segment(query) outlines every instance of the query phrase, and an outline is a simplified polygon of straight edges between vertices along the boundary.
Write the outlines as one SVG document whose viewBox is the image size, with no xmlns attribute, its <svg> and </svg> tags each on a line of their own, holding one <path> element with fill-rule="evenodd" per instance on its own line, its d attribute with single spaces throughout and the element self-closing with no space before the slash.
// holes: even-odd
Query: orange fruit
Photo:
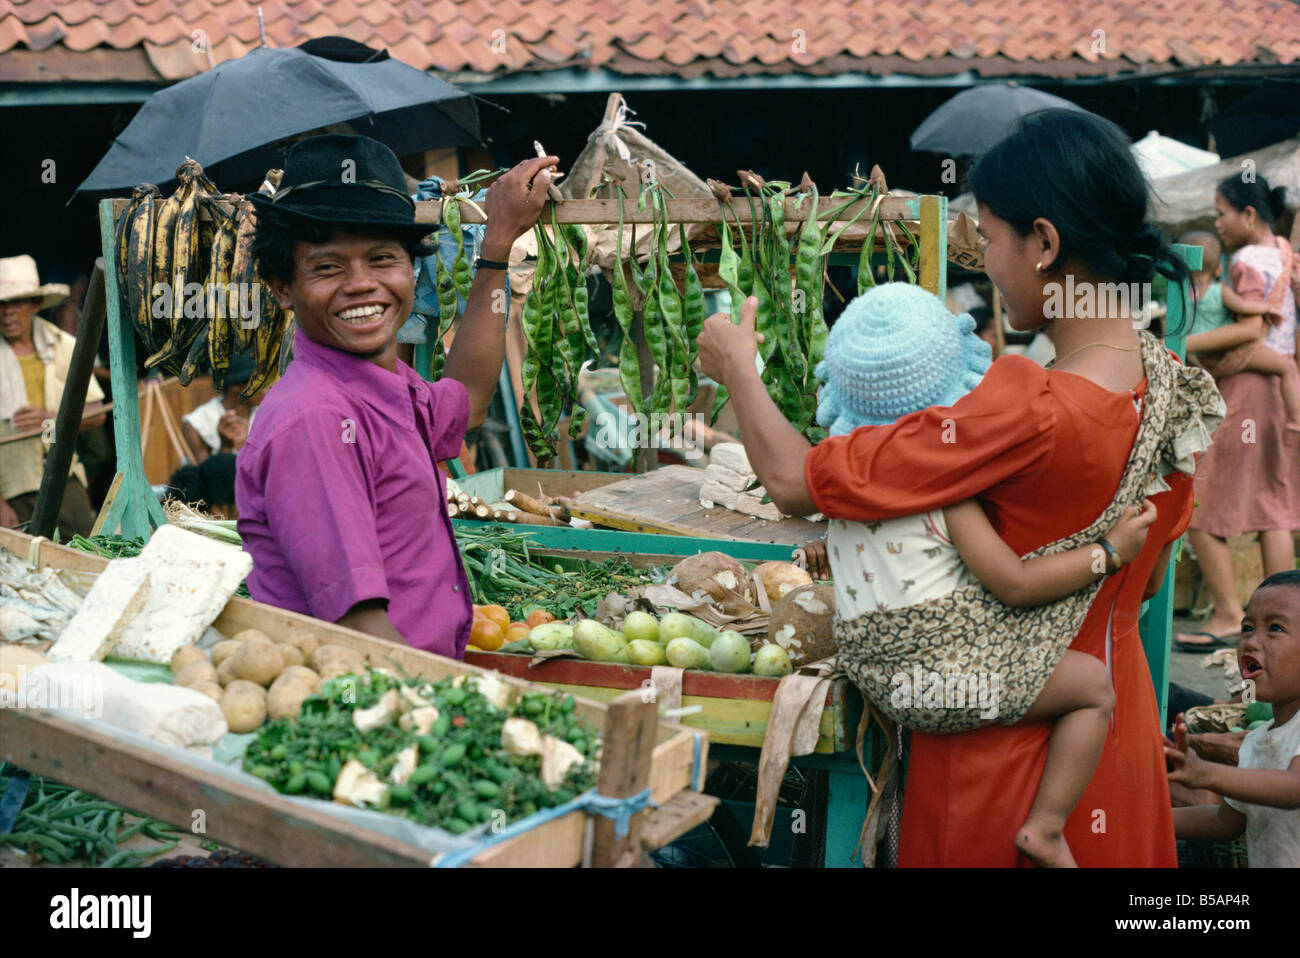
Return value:
<svg viewBox="0 0 1300 958">
<path fill-rule="evenodd" d="M 494 651 L 505 643 L 505 634 L 501 627 L 493 620 L 485 616 L 475 616 L 470 635 L 470 643 L 484 651 Z"/>
<path fill-rule="evenodd" d="M 544 610 L 536 610 L 527 617 L 526 622 L 527 626 L 531 629 L 539 625 L 555 621 L 556 617 L 552 614 Z"/>
<path fill-rule="evenodd" d="M 532 629 L 525 623 L 513 622 L 507 630 L 505 636 L 505 642 L 510 643 L 526 638 Z"/>
<path fill-rule="evenodd" d="M 511 621 L 508 611 L 503 607 L 499 605 L 486 605 L 478 608 L 478 614 L 487 618 L 495 622 L 503 633 L 508 629 Z"/>
</svg>

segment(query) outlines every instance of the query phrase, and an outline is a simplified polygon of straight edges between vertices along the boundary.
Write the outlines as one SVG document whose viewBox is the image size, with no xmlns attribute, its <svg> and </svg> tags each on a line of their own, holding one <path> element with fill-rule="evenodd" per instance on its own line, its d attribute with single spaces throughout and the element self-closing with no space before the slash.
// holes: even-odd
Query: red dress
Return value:
<svg viewBox="0 0 1300 958">
<path fill-rule="evenodd" d="M 887 426 L 861 428 L 818 444 L 807 456 L 804 475 L 817 508 L 829 517 L 866 521 L 910 515 L 977 496 L 1001 537 L 1020 555 L 1086 527 L 1106 508 L 1116 490 L 1137 431 L 1139 413 L 1135 400 L 1145 394 L 1145 379 L 1133 392 L 1113 393 L 1078 375 L 1047 371 L 1023 357 L 1006 356 L 994 363 L 979 385 L 952 407 L 924 409 Z M 1158 708 L 1137 626 L 1142 593 L 1164 545 L 1182 534 L 1190 519 L 1193 502 L 1190 476 L 1167 475 L 1171 490 L 1152 497 L 1160 512 L 1139 558 L 1105 582 L 1071 648 L 1109 662 L 1117 703 L 1098 770 L 1067 824 L 1065 836 L 1080 867 L 1176 866 L 1176 851 Z M 906 866 L 1028 866 L 1012 839 L 1027 816 L 1043 769 L 1051 722 L 1030 722 L 944 736 L 911 734 L 903 807 L 900 864 Z"/>
</svg>

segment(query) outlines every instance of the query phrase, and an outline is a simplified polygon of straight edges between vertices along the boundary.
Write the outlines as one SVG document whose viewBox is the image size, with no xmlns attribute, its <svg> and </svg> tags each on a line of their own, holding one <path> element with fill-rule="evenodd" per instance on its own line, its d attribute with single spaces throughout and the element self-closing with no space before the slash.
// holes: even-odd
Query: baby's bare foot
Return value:
<svg viewBox="0 0 1300 958">
<path fill-rule="evenodd" d="M 1017 833 L 1015 843 L 1019 851 L 1041 868 L 1078 868 L 1068 845 L 1060 830 L 1046 830 L 1031 821 L 1027 821 Z"/>
</svg>

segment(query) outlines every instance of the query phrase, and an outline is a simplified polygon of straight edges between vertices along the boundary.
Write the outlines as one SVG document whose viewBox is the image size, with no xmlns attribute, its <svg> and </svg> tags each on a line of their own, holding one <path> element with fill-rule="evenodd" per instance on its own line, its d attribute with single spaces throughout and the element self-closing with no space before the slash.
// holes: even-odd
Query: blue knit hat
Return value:
<svg viewBox="0 0 1300 958">
<path fill-rule="evenodd" d="M 829 333 L 824 360 L 814 370 L 823 382 L 816 419 L 832 435 L 844 435 L 861 425 L 884 425 L 925 407 L 950 406 L 978 384 L 991 363 L 991 347 L 974 333 L 975 321 L 969 314 L 953 315 L 936 296 L 915 285 L 899 282 L 877 286 L 850 302 Z"/>
</svg>

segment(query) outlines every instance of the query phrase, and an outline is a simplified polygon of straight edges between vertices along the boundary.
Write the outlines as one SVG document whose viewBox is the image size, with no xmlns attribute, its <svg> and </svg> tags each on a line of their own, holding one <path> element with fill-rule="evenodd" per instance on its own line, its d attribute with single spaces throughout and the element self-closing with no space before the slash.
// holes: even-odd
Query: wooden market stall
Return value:
<svg viewBox="0 0 1300 958">
<path fill-rule="evenodd" d="M 327 801 L 306 806 L 259 787 L 250 775 L 236 779 L 191 761 L 181 749 L 145 749 L 114 736 L 110 727 L 71 721 L 45 709 L 0 708 L 0 759 L 91 793 L 188 831 L 196 809 L 206 810 L 206 837 L 280 864 L 309 866 L 430 865 L 430 851 L 338 818 Z M 603 729 L 606 759 L 601 764 L 597 792 L 612 799 L 630 798 L 648 788 L 652 806 L 633 814 L 625 835 L 616 835 L 613 820 L 577 808 L 560 817 L 525 819 L 488 838 L 467 863 L 494 867 L 639 864 L 644 851 L 668 843 L 710 816 L 717 800 L 698 794 L 708 753 L 708 735 L 660 720 L 655 705 L 637 692 L 606 702 L 580 698 L 575 711 Z M 484 669 L 392 643 L 312 618 L 236 597 L 231 599 L 213 626 L 227 636 L 254 627 L 274 637 L 298 628 L 363 653 L 372 665 L 387 665 L 435 681 L 450 675 L 484 675 Z M 41 567 L 101 573 L 108 560 L 0 528 L 0 547 Z M 504 680 L 517 690 L 527 690 L 529 683 L 507 675 Z M 595 832 L 589 856 L 583 851 L 589 825 Z"/>
</svg>

